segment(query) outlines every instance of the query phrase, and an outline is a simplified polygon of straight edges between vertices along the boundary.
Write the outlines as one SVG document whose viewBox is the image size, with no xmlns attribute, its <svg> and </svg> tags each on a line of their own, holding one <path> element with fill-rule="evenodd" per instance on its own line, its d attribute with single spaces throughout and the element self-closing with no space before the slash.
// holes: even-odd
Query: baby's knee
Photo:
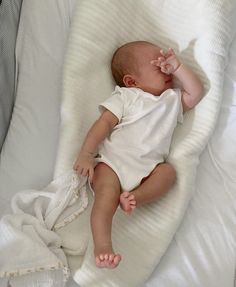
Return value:
<svg viewBox="0 0 236 287">
<path fill-rule="evenodd" d="M 177 175 L 176 176 L 176 171 L 173 165 L 167 162 L 165 162 L 157 165 L 155 169 L 153 170 L 152 174 L 157 173 L 162 175 L 171 185 L 175 183 Z"/>
</svg>

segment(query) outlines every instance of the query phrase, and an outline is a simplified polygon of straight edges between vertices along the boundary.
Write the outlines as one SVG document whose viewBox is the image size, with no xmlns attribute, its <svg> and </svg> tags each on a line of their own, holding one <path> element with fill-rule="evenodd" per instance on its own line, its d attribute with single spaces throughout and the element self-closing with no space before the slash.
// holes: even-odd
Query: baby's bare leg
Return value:
<svg viewBox="0 0 236 287">
<path fill-rule="evenodd" d="M 174 169 L 171 164 L 167 163 L 163 163 L 158 165 L 146 179 L 136 188 L 130 192 L 123 192 L 120 197 L 121 208 L 127 213 L 131 213 L 133 206 L 132 204 L 128 204 L 128 201 L 131 202 L 135 201 L 135 206 L 139 206 L 143 204 L 150 203 L 159 199 L 163 195 L 168 192 L 175 182 L 176 178 L 176 173 Z"/>
<path fill-rule="evenodd" d="M 112 219 L 115 212 L 119 204 L 120 190 L 120 183 L 118 178 L 116 174 L 110 167 L 103 163 L 99 163 L 96 167 L 94 172 L 93 183 L 92 185 L 94 190 L 95 195 L 94 202 L 91 215 L 91 226 L 94 244 L 94 252 L 96 260 L 96 265 L 100 267 L 115 268 L 119 263 L 122 257 L 118 254 L 115 254 L 112 247 L 111 235 L 112 225 Z"/>
</svg>

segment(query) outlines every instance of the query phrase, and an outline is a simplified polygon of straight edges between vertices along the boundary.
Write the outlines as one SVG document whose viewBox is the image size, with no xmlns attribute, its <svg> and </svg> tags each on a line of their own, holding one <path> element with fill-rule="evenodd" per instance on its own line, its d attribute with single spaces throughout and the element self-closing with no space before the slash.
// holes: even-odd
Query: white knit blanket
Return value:
<svg viewBox="0 0 236 287">
<path fill-rule="evenodd" d="M 56 187 L 52 197 L 50 188 L 43 191 L 25 195 L 21 194 L 15 202 L 15 212 L 21 211 L 19 216 L 6 217 L 0 225 L 6 235 L 0 243 L 1 254 L 5 252 L 1 258 L 0 275 L 7 276 L 25 274 L 22 270 L 41 271 L 56 269 L 61 270 L 68 267 L 60 245 L 68 255 L 79 255 L 81 260 L 77 267 L 73 265 L 75 280 L 82 286 L 111 287 L 142 286 L 164 254 L 183 217 L 194 189 L 196 172 L 200 153 L 204 148 L 215 126 L 222 96 L 223 74 L 233 30 L 231 26 L 236 4 L 234 0 L 147 0 L 79 0 L 74 14 L 66 57 L 63 87 L 64 91 L 62 106 L 62 125 L 59 151 L 55 173 Z M 60 184 L 61 175 L 70 169 L 88 128 L 98 115 L 97 107 L 99 103 L 109 96 L 114 87 L 110 71 L 110 62 L 112 54 L 116 48 L 126 42 L 135 40 L 146 40 L 156 43 L 164 48 L 173 47 L 181 59 L 195 70 L 205 84 L 206 96 L 196 108 L 185 115 L 184 123 L 176 128 L 168 160 L 176 167 L 178 178 L 175 186 L 161 201 L 136 209 L 131 216 L 127 217 L 119 209 L 114 219 L 113 230 L 114 249 L 122 255 L 123 260 L 115 270 L 106 270 L 95 268 L 92 242 L 89 230 L 89 212 L 84 212 L 69 224 L 55 232 L 51 228 L 66 218 L 70 221 L 78 215 L 74 208 L 67 210 L 78 203 L 81 211 L 85 208 L 80 206 L 81 194 L 76 201 L 75 193 L 70 187 L 69 174 L 65 175 L 67 187 Z M 7 262 L 6 258 L 16 254 L 21 248 L 21 258 Z M 35 242 L 40 242 L 44 252 L 33 253 Z M 55 210 L 52 214 L 51 224 L 45 224 L 48 210 Z M 27 233 L 27 244 L 14 244 L 20 241 Z M 35 195 L 37 204 L 34 209 L 29 208 Z M 51 275 L 51 286 L 64 286 L 53 280 Z M 63 203 L 56 208 L 60 202 L 59 198 L 63 199 Z M 67 191 L 62 195 L 59 190 Z M 40 226 L 39 232 L 34 231 Z M 6 239 L 11 235 L 11 241 Z M 30 213 L 30 221 L 24 221 L 29 218 Z M 47 200 L 41 200 L 42 196 Z"/>
<path fill-rule="evenodd" d="M 75 219 L 79 214 L 85 210 L 88 204 L 88 198 L 86 190 L 87 178 L 80 178 L 73 172 L 68 172 L 53 181 L 41 191 L 31 190 L 20 192 L 14 196 L 11 203 L 13 214 L 4 216 L 0 222 L 0 278 L 4 278 L 8 278 L 13 287 L 23 287 L 43 286 L 38 282 L 45 282 L 50 281 L 47 286 L 50 287 L 62 287 L 70 274 L 65 254 L 62 249 L 62 240 L 56 231 Z M 4 287 L 0 279 L 0 286 Z"/>
</svg>

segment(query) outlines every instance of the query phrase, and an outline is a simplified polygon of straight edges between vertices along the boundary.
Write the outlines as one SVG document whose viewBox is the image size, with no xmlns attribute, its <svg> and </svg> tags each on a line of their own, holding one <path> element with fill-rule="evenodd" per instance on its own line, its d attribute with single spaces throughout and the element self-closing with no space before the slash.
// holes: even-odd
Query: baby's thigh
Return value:
<svg viewBox="0 0 236 287">
<path fill-rule="evenodd" d="M 155 176 L 162 177 L 162 175 L 165 179 L 167 176 L 168 180 L 171 180 L 173 178 L 174 182 L 176 178 L 176 172 L 174 168 L 171 164 L 166 162 L 161 162 L 163 163 L 158 163 L 154 169 L 150 172 L 150 174 L 142 179 L 141 184 L 142 184 L 150 178 Z"/>
<path fill-rule="evenodd" d="M 93 178 L 92 187 L 95 193 L 96 192 L 102 190 L 108 190 L 106 189 L 113 190 L 118 193 L 120 193 L 120 183 L 119 179 L 117 175 L 113 170 L 113 169 L 106 164 L 101 162 L 96 165 Z"/>
</svg>

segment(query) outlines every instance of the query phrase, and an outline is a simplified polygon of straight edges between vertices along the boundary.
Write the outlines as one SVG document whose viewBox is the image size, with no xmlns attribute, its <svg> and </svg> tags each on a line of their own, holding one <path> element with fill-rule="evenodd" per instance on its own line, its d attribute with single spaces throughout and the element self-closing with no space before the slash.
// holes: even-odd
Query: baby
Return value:
<svg viewBox="0 0 236 287">
<path fill-rule="evenodd" d="M 176 174 L 173 167 L 165 161 L 168 155 L 173 132 L 178 122 L 182 122 L 183 113 L 193 108 L 201 99 L 203 95 L 203 86 L 195 74 L 185 65 L 179 61 L 172 48 L 166 53 L 156 45 L 142 40 L 125 44 L 116 50 L 113 56 L 111 65 L 112 73 L 117 85 L 111 97 L 100 105 L 101 115 L 89 130 L 73 168 L 79 175 L 88 176 L 94 191 L 94 202 L 91 214 L 91 226 L 94 243 L 95 262 L 98 267 L 115 268 L 121 260 L 120 254 L 114 252 L 112 245 L 111 234 L 113 216 L 119 204 L 125 213 L 130 214 L 134 208 L 157 200 L 169 190 L 175 182 Z M 180 81 L 182 89 L 172 89 L 172 79 L 173 75 Z"/>
</svg>

